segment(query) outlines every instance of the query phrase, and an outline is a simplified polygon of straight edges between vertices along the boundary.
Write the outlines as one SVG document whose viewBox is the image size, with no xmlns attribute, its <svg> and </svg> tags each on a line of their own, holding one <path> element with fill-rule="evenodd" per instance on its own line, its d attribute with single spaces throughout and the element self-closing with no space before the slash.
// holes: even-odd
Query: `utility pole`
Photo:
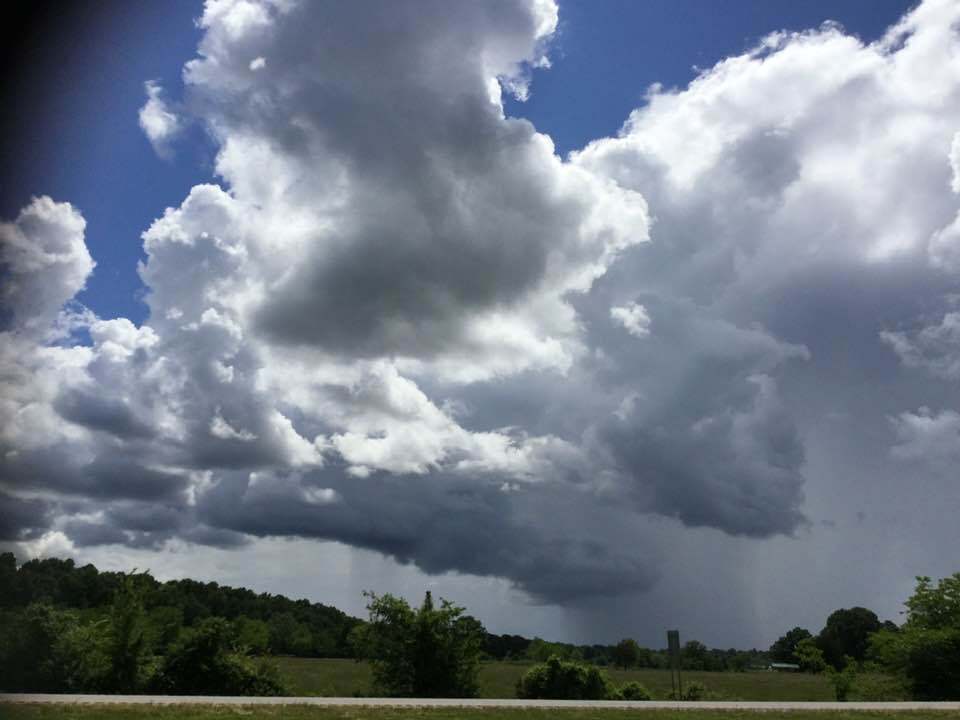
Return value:
<svg viewBox="0 0 960 720">
<path fill-rule="evenodd" d="M 667 630 L 668 648 L 668 652 L 670 664 L 671 676 L 671 683 L 673 691 L 673 696 L 678 699 L 682 699 L 683 694 L 681 672 L 681 662 L 679 632 L 678 630 Z"/>
</svg>

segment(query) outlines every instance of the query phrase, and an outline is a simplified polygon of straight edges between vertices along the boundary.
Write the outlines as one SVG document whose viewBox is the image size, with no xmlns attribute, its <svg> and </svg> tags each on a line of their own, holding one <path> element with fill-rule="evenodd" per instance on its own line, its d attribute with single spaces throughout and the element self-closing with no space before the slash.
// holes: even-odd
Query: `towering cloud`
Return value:
<svg viewBox="0 0 960 720">
<path fill-rule="evenodd" d="M 14 222 L 0 224 L 0 267 L 3 285 L 0 295 L 0 328 L 6 331 L 36 332 L 48 329 L 65 303 L 83 288 L 95 265 L 84 243 L 85 222 L 79 212 L 68 203 L 56 203 L 48 197 L 36 198 L 22 210 Z"/>
<path fill-rule="evenodd" d="M 56 530 L 76 545 L 159 547 L 172 540 L 232 547 L 266 536 L 325 538 L 377 551 L 432 573 L 451 571 L 506 578 L 539 602 L 588 603 L 591 596 L 643 592 L 657 583 L 665 538 L 683 534 L 709 550 L 781 536 L 801 542 L 828 520 L 825 498 L 848 499 L 856 493 L 822 463 L 834 450 L 824 424 L 844 435 L 848 456 L 878 455 L 903 465 L 929 458 L 932 473 L 958 454 L 956 292 L 960 5 L 944 0 L 926 1 L 877 43 L 866 45 L 835 26 L 765 38 L 756 48 L 705 71 L 686 90 L 653 90 L 616 137 L 599 139 L 564 160 L 527 120 L 505 116 L 501 93 L 527 96 L 531 67 L 544 66 L 559 15 L 553 2 L 418 3 L 210 0 L 200 21 L 204 39 L 184 70 L 188 119 L 172 115 L 153 84 L 139 120 L 152 141 L 166 144 L 183 121 L 201 123 L 216 140 L 218 184 L 196 185 L 178 208 L 168 208 L 143 234 L 149 320 L 143 325 L 60 308 L 80 290 L 94 265 L 83 243 L 83 219 L 69 206 L 36 199 L 13 224 L 3 225 L 3 400 L 0 540 L 28 542 Z"/>
</svg>

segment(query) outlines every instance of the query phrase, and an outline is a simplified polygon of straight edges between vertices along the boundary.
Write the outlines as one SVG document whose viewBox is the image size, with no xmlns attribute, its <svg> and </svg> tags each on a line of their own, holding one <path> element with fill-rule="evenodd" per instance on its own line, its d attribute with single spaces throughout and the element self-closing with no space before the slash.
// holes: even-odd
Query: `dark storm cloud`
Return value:
<svg viewBox="0 0 960 720">
<path fill-rule="evenodd" d="M 62 524 L 61 529 L 72 542 L 78 547 L 86 547 L 110 544 L 120 544 L 135 547 L 134 539 L 131 534 L 127 533 L 116 527 L 110 525 L 79 520 L 69 520 Z"/>
<path fill-rule="evenodd" d="M 637 409 L 638 400 L 619 418 L 610 419 L 599 431 L 599 438 L 608 446 L 631 481 L 626 489 L 640 508 L 680 519 L 685 525 L 715 527 L 734 535 L 765 537 L 778 533 L 791 534 L 806 521 L 800 509 L 802 500 L 804 449 L 792 418 L 779 403 L 770 377 L 735 380 L 727 392 L 710 397 L 717 406 L 693 414 L 669 413 L 647 417 Z"/>
<path fill-rule="evenodd" d="M 198 517 L 213 526 L 258 536 L 295 536 L 331 539 L 384 553 L 403 563 L 414 563 L 427 573 L 459 572 L 506 577 L 541 602 L 568 602 L 599 593 L 627 593 L 647 588 L 657 579 L 656 560 L 649 555 L 641 557 L 608 541 L 611 533 L 591 525 L 579 529 L 565 521 L 577 505 L 577 494 L 530 487 L 511 494 L 494 484 L 475 478 L 376 475 L 362 480 L 345 478 L 330 471 L 305 477 L 257 477 L 253 483 L 241 476 L 221 479 L 198 502 Z M 329 493 L 322 502 L 309 500 L 320 482 Z M 548 512 L 558 524 L 544 527 L 537 517 Z"/>
<path fill-rule="evenodd" d="M 128 530 L 147 532 L 153 532 L 179 529 L 184 523 L 186 512 L 184 506 L 168 506 L 153 502 L 148 504 L 140 503 L 121 502 L 112 504 L 105 513 L 105 520 L 111 525 Z"/>
<path fill-rule="evenodd" d="M 181 532 L 179 536 L 188 542 L 200 545 L 228 549 L 239 549 L 251 543 L 251 538 L 245 534 L 222 528 L 216 528 L 200 524 L 188 528 Z"/>
<path fill-rule="evenodd" d="M 78 466 L 70 451 L 75 449 L 68 446 L 54 451 L 24 451 L 0 461 L 0 483 L 17 488 L 41 488 L 75 496 L 100 499 L 169 500 L 181 499 L 188 484 L 186 476 L 144 466 L 138 458 L 127 455 L 122 451 L 111 453 L 105 452 L 92 461 Z"/>
<path fill-rule="evenodd" d="M 24 499 L 16 497 L 0 492 L 0 541 L 12 541 L 25 540 L 38 535 L 50 526 L 53 507 L 51 503 L 42 500 Z"/>
<path fill-rule="evenodd" d="M 154 430 L 145 422 L 139 420 L 128 404 L 122 401 L 104 396 L 97 392 L 74 389 L 60 394 L 54 403 L 54 407 L 64 419 L 82 426 L 112 434 L 125 439 L 148 438 L 154 434 Z"/>
</svg>

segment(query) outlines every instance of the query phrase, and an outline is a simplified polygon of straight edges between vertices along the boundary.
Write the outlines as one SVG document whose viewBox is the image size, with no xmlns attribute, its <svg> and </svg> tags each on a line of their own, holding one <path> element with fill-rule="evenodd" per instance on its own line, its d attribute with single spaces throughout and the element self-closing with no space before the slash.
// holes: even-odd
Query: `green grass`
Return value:
<svg viewBox="0 0 960 720">
<path fill-rule="evenodd" d="M 666 710 L 580 709 L 560 710 L 434 708 L 335 708 L 292 706 L 127 706 L 27 705 L 0 705 L 0 717 L 7 720 L 222 720 L 555 720 L 708 720 L 889 720 L 895 716 L 914 720 L 944 720 L 951 715 L 941 711 L 906 712 L 897 714 L 865 711 L 762 711 Z"/>
<path fill-rule="evenodd" d="M 365 662 L 358 662 L 346 659 L 326 659 L 283 657 L 274 658 L 279 668 L 283 679 L 293 694 L 306 696 L 349 697 L 357 695 L 369 695 L 372 677 L 369 665 Z"/>
<path fill-rule="evenodd" d="M 787 673 L 753 672 L 744 673 L 688 672 L 683 675 L 685 683 L 693 681 L 702 682 L 707 688 L 712 699 L 745 700 L 817 701 L 834 699 L 832 687 L 824 676 Z M 369 695 L 371 676 L 368 664 L 348 660 L 296 658 L 275 658 L 283 676 L 294 694 L 317 696 L 340 696 Z M 480 698 L 515 698 L 515 683 L 529 667 L 529 663 L 491 662 L 482 664 L 479 676 Z M 666 699 L 671 689 L 670 672 L 663 670 L 632 670 L 628 671 L 608 669 L 608 674 L 618 686 L 633 679 L 645 686 L 656 699 Z M 862 699 L 910 699 L 896 694 Z M 861 699 L 854 691 L 849 699 Z M 881 678 L 871 677 L 875 684 Z"/>
</svg>

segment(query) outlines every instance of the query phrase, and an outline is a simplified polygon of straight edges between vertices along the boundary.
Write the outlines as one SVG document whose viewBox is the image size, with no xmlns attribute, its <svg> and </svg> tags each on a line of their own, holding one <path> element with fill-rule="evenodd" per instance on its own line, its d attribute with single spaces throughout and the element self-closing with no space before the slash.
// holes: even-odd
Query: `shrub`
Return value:
<svg viewBox="0 0 960 720">
<path fill-rule="evenodd" d="M 799 641 L 795 648 L 795 655 L 802 671 L 816 674 L 824 671 L 827 666 L 822 650 L 817 646 L 814 638 L 806 638 Z"/>
<path fill-rule="evenodd" d="M 650 693 L 643 685 L 635 681 L 631 681 L 620 687 L 617 693 L 619 699 L 630 701 L 645 701 L 653 699 Z"/>
<path fill-rule="evenodd" d="M 194 628 L 186 629 L 169 649 L 159 668 L 155 683 L 157 691 L 175 694 L 251 695 L 278 695 L 284 692 L 276 669 L 264 662 L 257 663 L 237 649 L 233 643 L 230 625 L 225 619 L 215 617 L 203 620 Z"/>
<path fill-rule="evenodd" d="M 850 696 L 854 699 L 864 701 L 904 701 L 910 699 L 910 689 L 909 684 L 903 677 L 884 673 L 875 665 L 865 664 L 855 679 Z"/>
<path fill-rule="evenodd" d="M 845 655 L 841 662 L 843 665 L 843 670 L 837 670 L 832 666 L 828 665 L 826 669 L 827 676 L 834 688 L 836 700 L 842 702 L 847 700 L 847 697 L 853 685 L 858 673 L 858 669 L 854 658 Z"/>
<path fill-rule="evenodd" d="M 674 700 L 689 701 L 697 701 L 706 699 L 708 692 L 706 686 L 702 683 L 694 681 L 687 684 L 682 693 L 671 692 L 670 699 Z"/>
<path fill-rule="evenodd" d="M 533 699 L 541 698 L 548 699 L 585 699 L 596 700 L 609 699 L 615 695 L 606 674 L 597 668 L 570 661 L 565 661 L 556 656 L 551 656 L 546 663 L 534 666 L 523 675 L 517 685 L 516 693 L 518 698 Z"/>
<path fill-rule="evenodd" d="M 82 626 L 73 612 L 58 610 L 48 604 L 34 603 L 21 612 L 4 613 L 0 621 L 0 690 L 23 692 L 81 692 L 102 691 L 104 678 L 110 668 L 103 649 L 102 629 L 99 623 Z"/>
</svg>

